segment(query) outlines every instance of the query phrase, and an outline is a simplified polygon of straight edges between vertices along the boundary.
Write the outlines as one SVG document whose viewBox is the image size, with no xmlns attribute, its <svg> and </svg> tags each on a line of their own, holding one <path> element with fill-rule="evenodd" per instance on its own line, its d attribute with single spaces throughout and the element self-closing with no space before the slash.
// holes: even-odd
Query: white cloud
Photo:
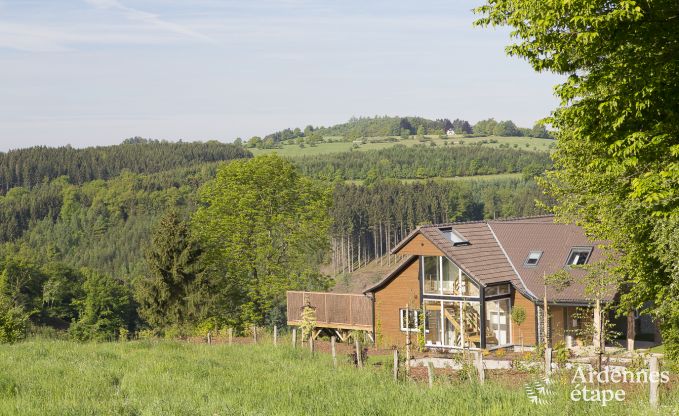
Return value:
<svg viewBox="0 0 679 416">
<path fill-rule="evenodd" d="M 125 13 L 128 19 L 141 22 L 150 26 L 173 33 L 186 36 L 194 39 L 206 42 L 213 42 L 213 39 L 186 26 L 161 19 L 158 15 L 151 13 L 126 6 L 116 0 L 85 0 L 88 4 L 101 9 L 117 10 Z"/>
</svg>

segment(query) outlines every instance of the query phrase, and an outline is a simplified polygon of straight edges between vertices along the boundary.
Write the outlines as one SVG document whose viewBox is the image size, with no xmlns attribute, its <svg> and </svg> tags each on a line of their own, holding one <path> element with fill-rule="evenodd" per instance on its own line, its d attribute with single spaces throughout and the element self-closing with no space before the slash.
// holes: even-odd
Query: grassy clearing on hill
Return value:
<svg viewBox="0 0 679 416">
<path fill-rule="evenodd" d="M 266 345 L 202 345 L 163 341 L 143 341 L 123 343 L 83 344 L 61 341 L 34 340 L 10 346 L 0 346 L 0 414 L 7 415 L 318 415 L 516 415 L 633 414 L 651 414 L 644 403 L 630 399 L 622 405 L 601 406 L 597 404 L 569 401 L 567 389 L 558 388 L 548 405 L 533 405 L 527 398 L 521 386 L 511 389 L 489 382 L 482 386 L 475 383 L 437 379 L 435 387 L 431 390 L 421 383 L 391 381 L 389 365 L 372 365 L 377 359 L 369 359 L 367 369 L 359 370 L 345 364 L 334 370 L 329 355 L 319 354 L 312 358 L 306 350 Z M 662 409 L 660 414 L 666 414 L 670 409 Z"/>
<path fill-rule="evenodd" d="M 462 137 L 446 139 L 441 139 L 437 136 L 425 136 L 431 140 L 423 143 L 413 137 L 406 139 L 395 137 L 396 141 L 387 142 L 388 137 L 374 137 L 366 138 L 367 142 L 354 149 L 358 151 L 376 150 L 390 147 L 396 144 L 402 144 L 408 146 L 430 146 L 430 141 L 439 146 L 444 146 L 446 141 L 451 146 L 466 146 L 487 141 L 483 146 L 498 147 L 502 144 L 506 144 L 513 148 L 535 151 L 550 151 L 551 147 L 555 140 L 526 137 L 501 137 L 497 136 L 466 138 Z M 350 151 L 354 144 L 350 142 L 333 142 L 331 143 L 321 143 L 315 146 L 305 145 L 304 149 L 295 144 L 283 145 L 282 149 L 248 149 L 255 155 L 274 152 L 286 157 L 304 156 Z M 333 137 L 332 140 L 342 140 L 338 137 Z M 463 144 L 453 144 L 462 140 Z M 490 143 L 491 139 L 498 143 Z"/>
</svg>

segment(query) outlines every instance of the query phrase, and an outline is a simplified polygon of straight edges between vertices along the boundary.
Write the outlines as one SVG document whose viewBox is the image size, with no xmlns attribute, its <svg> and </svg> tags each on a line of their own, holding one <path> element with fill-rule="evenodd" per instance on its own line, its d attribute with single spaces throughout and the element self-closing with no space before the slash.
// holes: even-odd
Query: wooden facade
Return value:
<svg viewBox="0 0 679 416">
<path fill-rule="evenodd" d="M 526 315 L 526 319 L 519 327 L 513 322 L 511 322 L 511 326 L 512 342 L 516 345 L 521 345 L 522 341 L 524 346 L 534 346 L 536 343 L 536 331 L 537 327 L 536 310 L 536 304 L 518 291 L 514 291 L 512 298 L 512 308 L 516 307 L 520 307 L 524 309 Z"/>
<path fill-rule="evenodd" d="M 400 309 L 405 308 L 407 304 L 413 309 L 420 309 L 420 265 L 418 260 L 416 259 L 384 287 L 373 294 L 375 303 L 375 315 L 376 337 L 383 346 L 397 346 L 405 344 L 405 333 L 400 330 Z"/>
</svg>

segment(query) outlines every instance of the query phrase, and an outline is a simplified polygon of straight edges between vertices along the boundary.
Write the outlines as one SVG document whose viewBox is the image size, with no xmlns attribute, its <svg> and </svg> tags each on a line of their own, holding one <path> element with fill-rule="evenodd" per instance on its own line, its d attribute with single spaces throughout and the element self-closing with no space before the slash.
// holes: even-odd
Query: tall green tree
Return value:
<svg viewBox="0 0 679 416">
<path fill-rule="evenodd" d="M 675 219 L 679 214 L 679 49 L 679 17 L 676 0 L 639 1 L 635 0 L 585 0 L 566 2 L 559 0 L 489 0 L 476 11 L 482 15 L 478 23 L 484 25 L 505 25 L 513 27 L 512 36 L 518 41 L 507 48 L 509 54 L 525 58 L 538 71 L 551 71 L 565 76 L 565 81 L 554 90 L 562 102 L 548 121 L 557 129 L 558 143 L 553 157 L 556 169 L 548 175 L 544 184 L 558 202 L 556 211 L 563 220 L 579 222 L 592 237 L 610 242 L 609 246 L 620 254 L 615 272 L 622 277 L 617 283 L 628 290 L 622 300 L 624 309 L 652 303 L 650 310 L 659 320 L 669 355 L 679 357 L 679 308 L 674 304 L 679 296 L 679 271 L 667 255 L 668 250 L 656 250 L 663 237 L 679 231 Z"/>
<path fill-rule="evenodd" d="M 84 298 L 77 301 L 80 311 L 80 319 L 69 327 L 70 334 L 76 339 L 85 341 L 90 340 L 109 341 L 117 337 L 121 328 L 130 329 L 134 322 L 134 308 L 130 288 L 123 282 L 108 275 L 90 270 L 82 270 L 85 276 L 84 287 Z"/>
<path fill-rule="evenodd" d="M 193 239 L 188 223 L 182 220 L 176 210 L 172 209 L 161 218 L 153 233 L 151 244 L 147 252 L 146 258 L 149 272 L 148 276 L 137 279 L 135 283 L 135 296 L 138 303 L 140 316 L 153 326 L 160 329 L 174 325 L 180 326 L 189 322 L 195 323 L 199 318 L 207 300 L 201 296 L 204 292 L 205 285 L 204 276 L 204 268 L 201 261 L 202 251 L 197 242 Z"/>
<path fill-rule="evenodd" d="M 246 162 L 229 163 L 220 168 L 215 179 L 200 189 L 202 205 L 193 217 L 194 228 L 221 280 L 214 285 L 220 289 L 222 318 L 235 325 L 264 324 L 285 319 L 281 309 L 285 302 L 285 291 L 289 289 L 320 289 L 328 287 L 328 279 L 319 273 L 318 265 L 328 246 L 330 192 L 327 187 L 300 175 L 291 163 L 274 154 L 257 157 Z"/>
</svg>

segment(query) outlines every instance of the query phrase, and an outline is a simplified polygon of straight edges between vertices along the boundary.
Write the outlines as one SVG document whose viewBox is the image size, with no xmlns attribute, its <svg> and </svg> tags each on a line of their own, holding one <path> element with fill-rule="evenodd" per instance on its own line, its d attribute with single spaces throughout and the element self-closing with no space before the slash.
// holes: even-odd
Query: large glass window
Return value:
<svg viewBox="0 0 679 416">
<path fill-rule="evenodd" d="M 463 296 L 479 297 L 479 289 L 473 282 L 465 273 L 460 273 L 460 294 Z"/>
<path fill-rule="evenodd" d="M 422 256 L 423 290 L 424 294 L 441 295 L 459 296 L 480 297 L 479 289 L 472 279 L 459 269 L 456 264 L 445 257 Z"/>
<path fill-rule="evenodd" d="M 442 346 L 443 344 L 441 330 L 441 321 L 442 317 L 441 310 L 441 301 L 424 301 L 425 313 L 425 341 L 427 345 L 434 346 Z"/>
<path fill-rule="evenodd" d="M 440 294 L 440 278 L 439 269 L 440 257 L 434 257 L 424 256 L 423 259 L 423 269 L 424 277 L 423 281 L 424 287 L 423 286 L 424 293 L 436 294 Z"/>
<path fill-rule="evenodd" d="M 458 267 L 452 262 L 446 258 L 442 258 L 442 293 L 445 295 L 459 295 L 459 275 L 460 271 Z"/>
<path fill-rule="evenodd" d="M 510 320 L 511 310 L 510 301 L 509 297 L 504 299 L 501 299 L 486 301 L 486 346 L 489 347 L 510 344 Z"/>
<path fill-rule="evenodd" d="M 480 314 L 480 302 L 458 301 L 433 301 L 429 300 L 424 302 L 426 311 L 425 318 L 425 326 L 427 330 L 425 340 L 427 345 L 431 347 L 454 347 L 459 348 L 468 346 L 473 348 L 480 347 L 480 327 L 481 323 Z"/>
</svg>

